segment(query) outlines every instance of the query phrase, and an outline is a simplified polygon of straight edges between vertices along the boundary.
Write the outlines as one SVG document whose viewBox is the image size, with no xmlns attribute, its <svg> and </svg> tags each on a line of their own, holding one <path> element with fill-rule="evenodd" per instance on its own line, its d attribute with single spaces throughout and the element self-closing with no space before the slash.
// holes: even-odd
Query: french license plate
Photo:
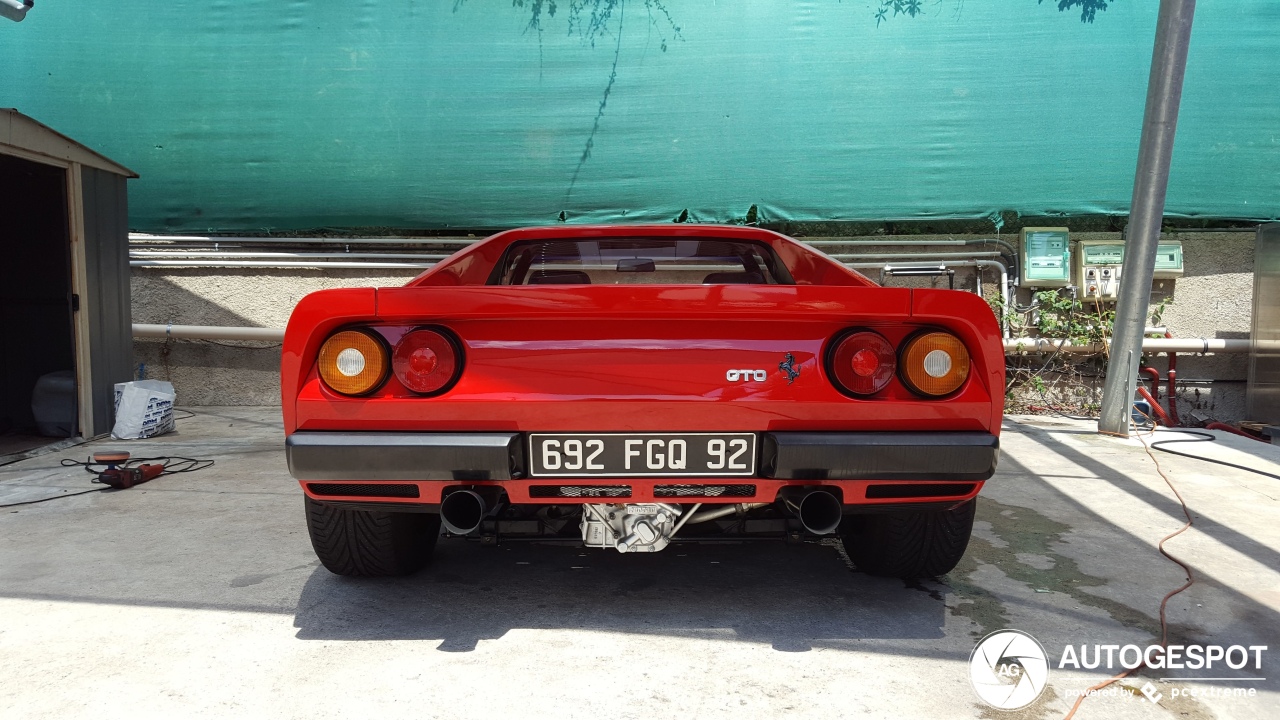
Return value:
<svg viewBox="0 0 1280 720">
<path fill-rule="evenodd" d="M 702 476 L 706 477 L 753 476 L 756 470 L 756 436 L 752 433 L 674 433 L 668 434 L 638 433 L 566 433 L 552 434 L 530 433 L 529 438 L 531 477 L 591 477 Z"/>
</svg>

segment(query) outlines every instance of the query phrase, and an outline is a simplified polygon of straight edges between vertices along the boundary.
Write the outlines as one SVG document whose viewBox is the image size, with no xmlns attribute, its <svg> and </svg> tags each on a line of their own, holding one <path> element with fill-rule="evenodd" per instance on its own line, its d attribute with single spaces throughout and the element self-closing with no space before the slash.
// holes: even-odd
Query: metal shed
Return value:
<svg viewBox="0 0 1280 720">
<path fill-rule="evenodd" d="M 32 394 L 42 377 L 61 371 L 67 394 L 76 398 L 65 428 L 65 435 L 90 437 L 110 432 L 114 419 L 114 384 L 132 378 L 132 352 L 126 180 L 138 174 L 14 109 L 0 109 L 0 244 L 6 261 L 0 264 L 0 432 L 35 434 Z"/>
</svg>

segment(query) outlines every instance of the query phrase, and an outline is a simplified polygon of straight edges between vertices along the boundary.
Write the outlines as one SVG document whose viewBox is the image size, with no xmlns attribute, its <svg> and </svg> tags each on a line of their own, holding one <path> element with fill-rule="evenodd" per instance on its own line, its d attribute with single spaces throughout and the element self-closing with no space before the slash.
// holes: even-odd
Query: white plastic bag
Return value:
<svg viewBox="0 0 1280 720">
<path fill-rule="evenodd" d="M 175 427 L 173 406 L 176 394 L 171 383 L 157 380 L 143 380 L 115 384 L 115 424 L 111 434 L 114 439 L 138 439 L 152 437 L 173 431 Z"/>
</svg>

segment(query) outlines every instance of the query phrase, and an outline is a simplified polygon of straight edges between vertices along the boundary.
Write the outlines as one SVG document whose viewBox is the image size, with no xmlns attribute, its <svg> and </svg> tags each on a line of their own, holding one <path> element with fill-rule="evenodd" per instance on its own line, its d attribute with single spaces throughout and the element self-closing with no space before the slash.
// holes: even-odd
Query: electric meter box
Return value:
<svg viewBox="0 0 1280 720">
<path fill-rule="evenodd" d="M 1020 274 L 1019 283 L 1024 287 L 1037 287 L 1050 288 L 1065 287 L 1071 284 L 1071 257 L 1069 229 L 1064 227 L 1028 227 L 1022 229 L 1020 248 Z"/>
<path fill-rule="evenodd" d="M 1181 241 L 1171 241 L 1158 244 L 1157 253 L 1153 276 L 1154 279 L 1172 279 L 1180 277 L 1184 274 L 1183 257 L 1183 250 Z"/>
<path fill-rule="evenodd" d="M 1125 256 L 1125 246 L 1123 242 L 1111 241 L 1079 241 L 1075 258 L 1075 283 L 1082 299 L 1114 303 L 1117 299 L 1118 287 Z M 1158 244 L 1153 278 L 1159 280 L 1176 278 L 1183 276 L 1183 254 L 1180 240 Z"/>
<path fill-rule="evenodd" d="M 1086 301 L 1101 302 L 1116 302 L 1120 277 L 1125 254 L 1125 244 L 1121 241 L 1103 240 L 1105 241 L 1081 241 L 1077 243 L 1075 262 L 1075 282 L 1081 299 Z"/>
</svg>

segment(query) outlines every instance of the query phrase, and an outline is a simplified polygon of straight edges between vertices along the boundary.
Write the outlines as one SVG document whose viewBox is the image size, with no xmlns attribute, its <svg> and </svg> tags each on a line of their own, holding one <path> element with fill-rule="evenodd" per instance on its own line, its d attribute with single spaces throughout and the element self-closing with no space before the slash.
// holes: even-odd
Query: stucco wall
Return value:
<svg viewBox="0 0 1280 720">
<path fill-rule="evenodd" d="M 333 287 L 400 285 L 417 273 L 412 270 L 198 269 L 134 268 L 132 275 L 134 323 L 284 327 L 293 305 L 308 292 Z M 1186 276 L 1156 285 L 1153 300 L 1170 299 L 1162 321 L 1176 337 L 1240 338 L 1249 333 L 1252 296 L 1254 237 L 1253 233 L 1179 233 L 1167 236 L 1183 241 Z M 145 364 L 145 376 L 173 381 L 181 405 L 254 405 L 279 403 L 279 346 L 272 343 L 136 340 L 136 363 Z M 1181 398 L 1179 408 L 1185 418 L 1194 410 L 1222 421 L 1243 419 L 1247 355 L 1209 356 L 1182 355 L 1178 360 Z M 856 252 L 921 251 L 955 253 L 963 247 L 909 248 L 857 246 Z M 946 278 L 891 278 L 890 285 L 946 287 Z M 984 276 L 984 292 L 990 297 L 999 296 L 996 273 L 988 270 Z M 955 283 L 958 289 L 974 288 L 973 271 L 960 270 Z M 1116 233 L 1073 233 L 1073 239 L 1120 239 Z M 1163 372 L 1166 358 L 1158 355 L 1152 363 Z M 1029 302 L 1030 291 L 1019 290 L 1019 302 Z M 919 235 L 904 239 L 924 240 L 936 237 Z M 872 236 L 864 240 L 886 239 Z"/>
<path fill-rule="evenodd" d="M 376 270 L 244 269 L 220 268 L 179 269 L 132 268 L 133 316 L 135 323 L 178 324 L 284 328 L 295 304 L 309 292 L 338 287 L 402 285 L 419 271 Z M 274 405 L 280 403 L 279 377 L 280 351 L 279 343 L 251 342 L 135 339 L 135 365 L 142 364 L 146 377 L 170 380 L 174 384 L 180 405 Z"/>
</svg>

